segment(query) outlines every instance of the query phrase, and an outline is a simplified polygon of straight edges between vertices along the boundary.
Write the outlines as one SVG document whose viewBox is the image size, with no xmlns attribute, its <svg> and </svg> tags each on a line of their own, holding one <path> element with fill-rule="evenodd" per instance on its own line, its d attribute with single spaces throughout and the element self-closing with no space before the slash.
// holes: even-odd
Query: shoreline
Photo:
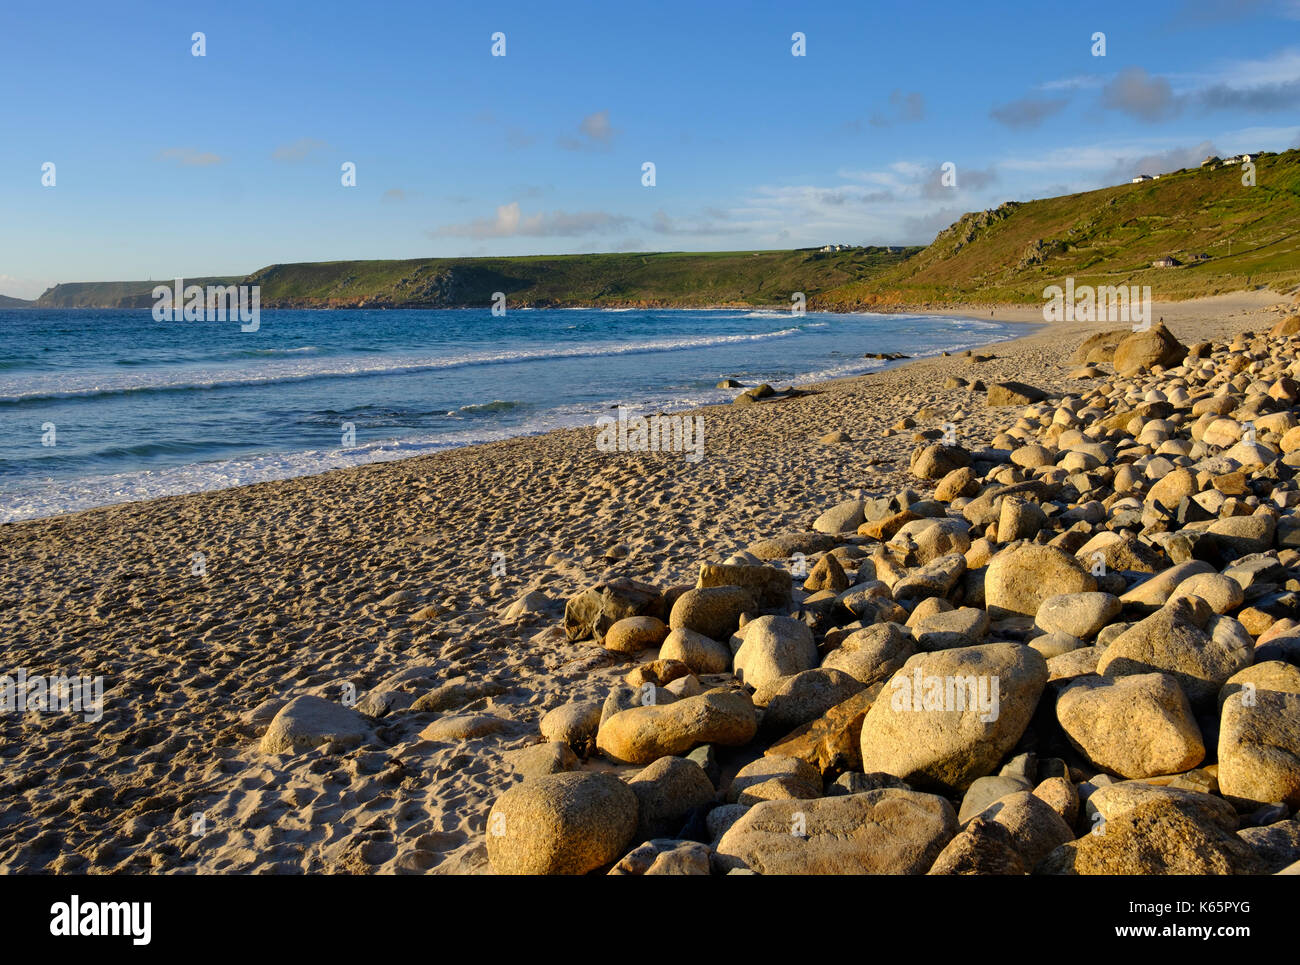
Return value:
<svg viewBox="0 0 1300 965">
<path fill-rule="evenodd" d="M 994 320 L 1015 322 L 1041 320 L 1041 302 L 944 301 L 940 302 L 883 302 L 869 309 L 863 308 L 844 311 L 822 308 L 809 309 L 806 314 L 835 314 L 967 316 L 978 318 L 986 311 L 997 314 Z M 668 311 L 737 311 L 790 312 L 789 303 L 756 304 L 746 303 L 711 303 L 702 306 L 637 302 L 612 302 L 600 305 L 540 304 L 521 303 L 512 310 L 579 310 L 619 312 L 633 310 Z M 470 311 L 485 308 L 480 304 L 436 305 L 403 304 L 399 305 L 375 304 L 330 305 L 278 303 L 274 301 L 260 305 L 264 311 Z M 1282 292 L 1257 287 L 1207 296 L 1202 295 L 1152 302 L 1157 306 L 1179 306 L 1181 311 L 1187 307 L 1218 302 L 1235 303 L 1247 298 L 1252 304 L 1281 304 L 1298 291 Z M 150 306 L 9 306 L 13 310 L 28 308 L 55 311 L 150 311 Z"/>
<path fill-rule="evenodd" d="M 107 510 L 154 501 L 245 489 L 295 479 L 311 478 L 337 472 L 351 472 L 370 466 L 436 457 L 468 448 L 543 437 L 553 432 L 570 432 L 593 428 L 586 424 L 542 430 L 479 442 L 454 443 L 423 454 L 376 460 L 358 464 L 222 487 L 147 497 L 23 519 L 0 522 L 0 527 L 9 527 Z M 987 310 L 995 313 L 986 320 L 999 323 L 1038 326 L 1034 331 L 1016 338 L 981 343 L 977 348 L 1012 344 L 1031 335 L 1042 334 L 1042 329 L 1060 326 L 1063 334 L 1079 326 L 1096 326 L 1097 331 L 1110 327 L 1122 327 L 1122 323 L 1088 322 L 1049 323 L 1043 320 L 1041 303 L 991 306 L 977 303 L 954 303 L 943 307 L 914 312 L 904 309 L 852 313 L 811 311 L 806 314 L 860 314 L 869 315 L 916 314 L 947 318 L 967 318 L 977 321 L 985 320 L 979 313 Z M 1282 304 L 1277 293 L 1266 291 L 1244 291 L 1230 294 L 1183 301 L 1153 303 L 1153 314 L 1162 319 L 1162 312 L 1171 316 L 1171 323 L 1202 320 L 1226 312 L 1228 317 L 1267 312 Z M 813 383 L 801 383 L 801 388 L 813 390 L 818 386 L 872 377 L 917 363 L 943 357 L 936 354 L 892 362 L 873 372 Z M 662 412 L 683 415 L 726 403 L 698 403 Z M 716 306 L 708 309 L 661 309 L 666 310 L 737 310 L 737 306 Z M 405 440 L 395 439 L 388 442 L 401 446 Z M 753 311 L 764 311 L 769 309 L 741 306 Z M 164 467 L 162 471 L 194 467 Z M 788 306 L 771 310 L 789 311 Z M 278 453 L 273 458 L 292 454 Z"/>
<path fill-rule="evenodd" d="M 8 525 L 0 546 L 0 633 L 7 642 L 7 671 L 103 675 L 105 706 L 100 723 L 58 714 L 0 715 L 6 763 L 0 787 L 0 872 L 313 873 L 485 873 L 483 833 L 489 807 L 519 776 L 519 754 L 534 745 L 541 715 L 573 700 L 602 701 L 630 665 L 592 642 L 565 639 L 563 602 L 597 582 L 621 576 L 665 587 L 693 584 L 701 561 L 725 559 L 765 536 L 807 529 L 822 511 L 842 501 L 926 488 L 907 472 L 917 432 L 953 422 L 961 440 L 982 446 L 1015 415 L 947 379 L 1018 380 L 1052 391 L 1070 391 L 1070 356 L 1084 337 L 1119 325 L 1063 322 L 996 344 L 985 361 L 961 355 L 919 358 L 874 374 L 815 384 L 803 395 L 770 404 L 697 406 L 707 425 L 704 460 L 694 465 L 677 453 L 599 453 L 591 427 L 562 430 L 315 475 L 99 508 Z M 373 730 L 360 747 L 333 754 L 263 754 L 259 742 L 284 701 L 303 694 L 337 700 L 344 687 L 354 688 Z M 1271 325 L 1275 318 L 1248 300 L 1230 306 L 1221 301 L 1165 318 L 1185 343 Z M 491 717 L 483 732 L 444 733 L 434 727 Z M 178 832 L 198 811 L 211 830 L 199 841 Z M 835 430 L 849 434 L 847 444 L 819 441 Z"/>
<path fill-rule="evenodd" d="M 593 419 L 610 406 L 593 409 L 592 415 L 570 425 L 560 425 L 469 442 L 436 440 L 430 441 L 415 437 L 384 440 L 374 443 L 372 449 L 376 457 L 364 462 L 326 468 L 313 467 L 305 472 L 276 475 L 274 470 L 265 478 L 233 485 L 221 485 L 178 492 L 149 495 L 77 509 L 73 509 L 22 519 L 0 520 L 0 527 L 57 518 L 161 499 L 246 488 L 267 483 L 318 476 L 326 473 L 354 470 L 369 465 L 429 457 L 469 447 L 543 436 L 550 432 L 593 428 Z M 231 464 L 237 465 L 246 460 L 234 459 L 201 463 L 132 470 L 101 477 L 69 480 L 64 484 L 78 488 L 90 481 L 101 483 L 121 477 L 129 479 L 147 475 L 197 471 L 206 466 L 219 476 Z M 826 383 L 875 375 L 911 362 L 940 356 L 936 354 L 915 356 L 904 360 L 886 360 L 882 367 L 868 372 L 815 382 L 785 381 L 781 383 L 811 388 Z M 728 402 L 692 402 L 656 411 L 663 414 L 682 414 L 706 407 L 730 404 Z M 258 455 L 257 459 L 280 460 L 302 455 L 304 451 L 288 451 Z M 416 445 L 423 447 L 428 451 L 385 457 L 386 452 Z M 1000 323 L 1029 323 L 1042 327 L 1046 322 L 1018 317 L 1014 319 L 991 320 Z M 976 322 L 984 320 L 958 312 L 935 316 L 947 318 L 967 318 Z M 981 349 L 1011 341 L 1006 337 L 972 346 Z M 874 312 L 852 313 L 810 312 L 806 314 L 846 314 L 881 315 Z M 728 307 L 708 310 L 734 310 Z M 610 309 L 616 313 L 624 309 Z"/>
</svg>

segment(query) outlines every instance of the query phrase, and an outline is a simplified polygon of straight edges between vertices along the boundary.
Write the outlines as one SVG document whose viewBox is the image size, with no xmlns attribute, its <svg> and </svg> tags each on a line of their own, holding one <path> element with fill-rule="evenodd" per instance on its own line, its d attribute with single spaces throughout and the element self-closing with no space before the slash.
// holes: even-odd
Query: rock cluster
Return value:
<svg viewBox="0 0 1300 965">
<path fill-rule="evenodd" d="M 541 721 L 542 737 L 563 747 L 536 754 L 534 775 L 498 798 L 486 830 L 491 864 L 498 872 L 657 874 L 1061 874 L 1276 873 L 1300 860 L 1300 466 L 1300 334 L 1240 335 L 1230 343 L 1185 347 L 1161 326 L 1144 333 L 1105 333 L 1084 343 L 1064 392 L 1004 382 L 988 389 L 988 404 L 1007 407 L 1005 427 L 982 444 L 925 443 L 910 460 L 916 490 L 815 508 L 808 531 L 773 535 L 726 559 L 702 562 L 695 586 L 655 587 L 623 579 L 600 584 L 569 600 L 564 625 L 570 640 L 590 638 L 634 667 L 605 703 L 576 703 L 551 710 Z M 305 735 L 285 722 L 283 742 L 335 739 Z"/>
</svg>

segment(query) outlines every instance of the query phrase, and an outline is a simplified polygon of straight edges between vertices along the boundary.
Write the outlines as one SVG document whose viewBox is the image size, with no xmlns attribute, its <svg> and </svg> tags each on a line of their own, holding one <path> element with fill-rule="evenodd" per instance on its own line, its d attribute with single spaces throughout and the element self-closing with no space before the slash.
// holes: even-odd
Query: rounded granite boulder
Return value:
<svg viewBox="0 0 1300 965">
<path fill-rule="evenodd" d="M 633 842 L 638 826 L 638 799 L 633 790 L 616 777 L 605 773 L 566 772 L 542 776 L 510 788 L 494 802 L 487 821 L 487 850 L 492 869 L 500 874 L 527 875 L 584 874 L 615 862 Z"/>
<path fill-rule="evenodd" d="M 680 755 L 703 743 L 738 746 L 748 743 L 757 732 L 757 715 L 749 694 L 735 690 L 715 690 L 671 703 L 636 706 L 614 713 L 603 721 L 597 736 L 598 749 L 612 760 L 624 763 L 649 764 L 661 757 Z"/>
<path fill-rule="evenodd" d="M 662 620 L 652 616 L 631 616 L 617 621 L 606 631 L 603 642 L 605 649 L 627 655 L 635 655 L 646 649 L 659 647 L 668 635 L 668 627 Z"/>
<path fill-rule="evenodd" d="M 1091 593 L 1097 591 L 1096 579 L 1073 557 L 1056 547 L 1032 544 L 1023 544 L 1007 548 L 996 554 L 990 562 L 984 579 L 985 601 L 991 617 L 995 619 L 1011 616 L 1035 617 L 1040 606 L 1049 598 L 1063 594 Z"/>
</svg>

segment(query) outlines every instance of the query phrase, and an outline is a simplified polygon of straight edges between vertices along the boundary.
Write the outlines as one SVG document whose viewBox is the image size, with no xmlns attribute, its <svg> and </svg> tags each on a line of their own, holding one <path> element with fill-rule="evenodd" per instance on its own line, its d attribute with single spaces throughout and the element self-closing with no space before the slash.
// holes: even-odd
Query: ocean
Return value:
<svg viewBox="0 0 1300 965">
<path fill-rule="evenodd" d="M 0 310 L 0 522 L 34 518 L 108 504 L 285 478 L 570 426 L 590 425 L 618 404 L 644 415 L 731 400 L 740 390 L 715 388 L 722 378 L 783 386 L 867 373 L 889 365 L 863 353 L 939 354 L 1017 337 L 1024 327 L 971 318 L 730 310 L 513 309 L 498 317 L 484 310 L 263 310 L 257 332 L 242 332 L 237 321 L 157 322 L 149 310 Z"/>
</svg>

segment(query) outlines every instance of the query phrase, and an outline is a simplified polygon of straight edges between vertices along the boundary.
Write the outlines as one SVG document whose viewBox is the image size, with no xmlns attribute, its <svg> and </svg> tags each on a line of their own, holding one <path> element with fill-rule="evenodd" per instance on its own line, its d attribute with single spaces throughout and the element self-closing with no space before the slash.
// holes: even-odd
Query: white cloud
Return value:
<svg viewBox="0 0 1300 965">
<path fill-rule="evenodd" d="M 1155 170 L 1134 173 L 1158 173 L 1198 163 L 1208 153 L 1232 153 L 1261 150 L 1284 151 L 1300 129 L 1293 126 L 1272 127 L 1253 126 L 1218 132 L 1195 141 L 1190 138 L 1166 137 L 1065 145 L 1031 156 L 1005 156 L 996 162 L 997 168 L 1010 172 L 1020 172 L 1030 177 L 1022 179 L 1022 190 L 1031 187 L 1032 175 L 1043 175 L 1042 185 L 1059 184 L 1061 174 L 1067 172 L 1074 174 L 1073 190 L 1084 190 L 1115 183 L 1132 167 L 1146 165 Z"/>
<path fill-rule="evenodd" d="M 1263 59 L 1229 61 L 1205 79 L 1212 83 L 1221 83 L 1239 87 L 1251 87 L 1288 82 L 1300 78 L 1300 48 L 1290 47 L 1282 49 Z"/>
<path fill-rule="evenodd" d="M 555 211 L 524 215 L 517 201 L 497 207 L 495 217 L 476 219 L 470 222 L 443 226 L 428 234 L 435 237 L 503 238 L 525 236 L 536 237 L 574 236 L 605 233 L 622 229 L 632 222 L 631 218 L 600 211 L 575 212 Z"/>
<path fill-rule="evenodd" d="M 1126 142 L 1090 143 L 1063 146 L 1029 156 L 1013 155 L 1005 157 L 998 161 L 998 167 L 1009 171 L 1034 172 L 1088 171 L 1108 168 L 1124 157 L 1135 157 L 1156 152 L 1176 145 L 1172 138 L 1139 140 Z"/>
<path fill-rule="evenodd" d="M 994 165 L 982 169 L 958 167 L 957 188 L 938 188 L 938 161 L 898 160 L 875 170 L 840 169 L 837 173 L 840 184 L 761 185 L 751 190 L 733 212 L 736 222 L 774 244 L 799 247 L 834 242 L 873 244 L 925 244 L 963 212 L 991 207 L 1002 200 L 992 185 L 997 177 Z"/>
</svg>

